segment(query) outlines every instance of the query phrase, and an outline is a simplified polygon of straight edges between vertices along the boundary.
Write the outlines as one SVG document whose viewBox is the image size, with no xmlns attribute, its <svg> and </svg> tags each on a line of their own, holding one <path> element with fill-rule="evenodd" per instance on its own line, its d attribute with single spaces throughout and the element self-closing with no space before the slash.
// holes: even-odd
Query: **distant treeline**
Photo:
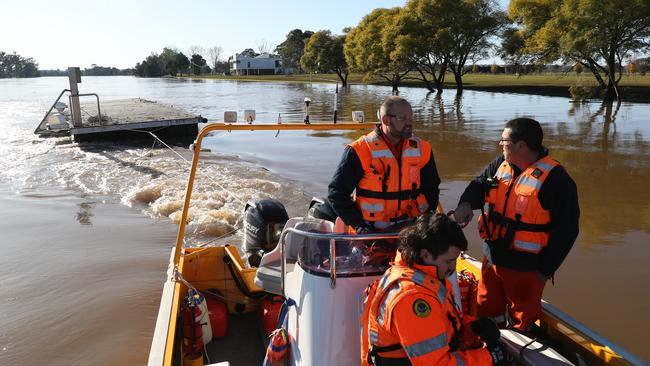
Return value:
<svg viewBox="0 0 650 366">
<path fill-rule="evenodd" d="M 130 68 L 124 69 L 118 69 L 114 67 L 105 67 L 94 65 L 90 68 L 86 68 L 82 70 L 82 76 L 110 76 L 129 75 L 133 75 L 134 70 Z M 40 72 L 41 76 L 68 76 L 68 70 L 58 70 L 41 70 Z"/>
<path fill-rule="evenodd" d="M 208 49 L 206 57 L 210 60 L 212 67 L 208 66 L 208 61 L 201 55 L 205 51 L 200 47 L 195 46 L 187 53 L 192 55 L 189 59 L 184 53 L 174 48 L 164 48 L 160 54 L 153 53 L 143 60 L 135 65 L 133 74 L 137 76 L 146 77 L 158 77 L 166 75 L 173 76 L 180 74 L 192 74 L 196 75 L 217 72 L 222 73 L 228 71 L 228 63 L 219 59 L 222 51 L 220 47 L 216 47 Z"/>
<path fill-rule="evenodd" d="M 13 78 L 36 77 L 40 76 L 40 73 L 38 69 L 38 64 L 31 58 L 26 58 L 21 56 L 14 52 L 15 53 L 10 54 L 0 51 L 0 78 Z"/>
</svg>

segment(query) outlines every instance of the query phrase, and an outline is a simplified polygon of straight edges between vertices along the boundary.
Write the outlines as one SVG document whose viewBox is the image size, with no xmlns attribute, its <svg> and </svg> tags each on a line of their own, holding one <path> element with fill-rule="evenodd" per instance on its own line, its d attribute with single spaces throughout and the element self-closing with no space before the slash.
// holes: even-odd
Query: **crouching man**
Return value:
<svg viewBox="0 0 650 366">
<path fill-rule="evenodd" d="M 506 351 L 499 342 L 500 332 L 494 323 L 485 318 L 470 322 L 464 319 L 454 302 L 451 283 L 446 278 L 456 270 L 456 260 L 462 250 L 467 250 L 467 241 L 460 227 L 445 215 L 428 213 L 419 217 L 413 225 L 403 230 L 395 261 L 380 280 L 376 281 L 362 294 L 361 311 L 361 364 L 378 366 L 415 365 L 466 365 L 506 365 Z M 470 349 L 470 344 L 476 345 L 476 337 L 475 333 L 487 346 L 478 341 L 479 348 Z"/>
</svg>

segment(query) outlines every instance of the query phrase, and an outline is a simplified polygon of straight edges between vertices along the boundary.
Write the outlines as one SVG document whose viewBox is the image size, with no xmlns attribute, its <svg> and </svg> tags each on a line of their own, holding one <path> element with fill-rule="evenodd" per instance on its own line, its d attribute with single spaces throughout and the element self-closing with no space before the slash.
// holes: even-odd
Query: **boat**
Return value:
<svg viewBox="0 0 650 366">
<path fill-rule="evenodd" d="M 375 125 L 371 123 L 314 123 L 254 124 L 212 123 L 204 127 L 193 144 L 193 158 L 175 247 L 172 251 L 162 294 L 148 361 L 149 366 L 170 365 L 262 365 L 268 349 L 286 351 L 288 365 L 320 366 L 329 365 L 358 365 L 360 352 L 359 301 L 362 290 L 383 274 L 387 265 L 364 260 L 364 249 L 375 242 L 398 239 L 398 233 L 349 235 L 334 221 L 309 216 L 290 218 L 283 227 L 276 247 L 265 252 L 256 267 L 250 267 L 241 252 L 241 243 L 197 245 L 185 236 L 191 198 L 204 138 L 213 131 L 284 130 L 371 130 Z M 502 341 L 511 354 L 513 365 L 648 365 L 645 362 L 598 334 L 549 303 L 544 302 L 542 316 L 531 333 L 524 334 L 510 329 L 502 329 Z M 463 253 L 458 261 L 457 274 L 451 277 L 457 302 L 474 301 L 472 296 L 463 297 L 458 278 L 480 277 L 480 262 Z M 195 311 L 205 302 L 219 305 L 221 310 L 209 311 L 210 326 L 204 320 L 204 311 Z M 210 332 L 215 336 L 205 342 L 196 342 Z M 278 339 L 289 343 L 274 343 Z M 469 310 L 476 303 L 468 303 Z"/>
</svg>

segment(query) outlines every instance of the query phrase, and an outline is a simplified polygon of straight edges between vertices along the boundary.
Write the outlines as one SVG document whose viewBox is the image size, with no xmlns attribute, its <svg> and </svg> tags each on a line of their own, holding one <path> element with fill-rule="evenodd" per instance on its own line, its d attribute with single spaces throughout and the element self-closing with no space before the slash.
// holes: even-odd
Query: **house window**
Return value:
<svg viewBox="0 0 650 366">
<path fill-rule="evenodd" d="M 250 62 L 251 61 L 247 62 L 247 67 L 250 68 L 251 66 L 250 67 Z"/>
<path fill-rule="evenodd" d="M 280 62 L 279 60 L 275 60 L 275 67 L 279 68 L 280 66 Z"/>
</svg>

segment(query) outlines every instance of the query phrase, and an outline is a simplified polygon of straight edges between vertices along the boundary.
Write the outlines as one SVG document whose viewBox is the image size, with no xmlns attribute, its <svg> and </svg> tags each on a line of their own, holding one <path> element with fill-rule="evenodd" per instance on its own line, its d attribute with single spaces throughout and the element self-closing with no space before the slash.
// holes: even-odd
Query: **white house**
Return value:
<svg viewBox="0 0 650 366">
<path fill-rule="evenodd" d="M 230 60 L 230 73 L 233 75 L 269 75 L 280 74 L 282 73 L 281 60 L 279 56 L 275 55 L 271 55 L 267 53 L 264 53 L 252 58 L 239 54 L 235 54 Z"/>
</svg>

